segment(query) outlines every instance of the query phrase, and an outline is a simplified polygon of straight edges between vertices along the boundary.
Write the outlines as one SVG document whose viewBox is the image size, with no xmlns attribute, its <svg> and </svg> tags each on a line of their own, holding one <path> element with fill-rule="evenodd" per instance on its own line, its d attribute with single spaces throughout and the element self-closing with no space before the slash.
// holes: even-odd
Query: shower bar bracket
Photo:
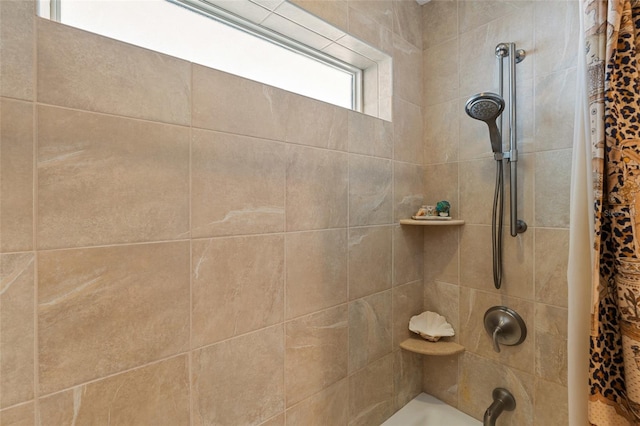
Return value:
<svg viewBox="0 0 640 426">
<path fill-rule="evenodd" d="M 496 46 L 495 53 L 498 58 L 503 58 L 509 56 L 509 43 L 501 43 Z M 516 49 L 516 63 L 520 63 L 525 59 L 526 55 L 526 51 L 522 49 Z"/>
</svg>

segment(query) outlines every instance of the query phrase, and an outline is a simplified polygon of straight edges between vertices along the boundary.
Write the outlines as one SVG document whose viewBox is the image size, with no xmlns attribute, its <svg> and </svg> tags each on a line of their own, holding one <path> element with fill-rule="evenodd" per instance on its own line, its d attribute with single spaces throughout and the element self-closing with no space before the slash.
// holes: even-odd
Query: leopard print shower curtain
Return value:
<svg viewBox="0 0 640 426">
<path fill-rule="evenodd" d="M 589 378 L 590 398 L 588 404 L 590 424 L 599 426 L 640 425 L 640 233 L 640 177 L 640 74 L 638 69 L 637 54 L 640 49 L 640 0 L 581 0 L 588 70 L 588 86 L 591 131 L 593 182 L 595 202 L 595 222 L 592 323 L 591 330 Z"/>
</svg>

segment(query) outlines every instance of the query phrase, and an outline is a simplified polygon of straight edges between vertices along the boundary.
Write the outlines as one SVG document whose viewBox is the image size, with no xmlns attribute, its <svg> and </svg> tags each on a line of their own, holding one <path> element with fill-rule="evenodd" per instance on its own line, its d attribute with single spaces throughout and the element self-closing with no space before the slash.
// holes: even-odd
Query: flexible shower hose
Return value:
<svg viewBox="0 0 640 426">
<path fill-rule="evenodd" d="M 496 160 L 496 181 L 494 195 L 494 200 L 492 214 L 492 241 L 493 263 L 493 275 L 495 288 L 500 290 L 502 277 L 502 237 L 503 229 L 502 224 L 503 220 L 504 200 L 504 195 L 503 160 Z"/>
</svg>

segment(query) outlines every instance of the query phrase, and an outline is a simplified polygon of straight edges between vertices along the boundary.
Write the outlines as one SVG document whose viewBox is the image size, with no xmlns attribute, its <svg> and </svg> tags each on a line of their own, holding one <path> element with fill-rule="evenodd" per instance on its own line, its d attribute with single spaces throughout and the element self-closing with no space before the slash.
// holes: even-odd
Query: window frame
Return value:
<svg viewBox="0 0 640 426">
<path fill-rule="evenodd" d="M 363 112 L 364 97 L 363 80 L 363 69 L 348 63 L 268 28 L 255 23 L 204 0 L 163 0 L 181 7 L 187 9 L 211 19 L 295 53 L 316 61 L 323 65 L 351 75 L 351 110 L 358 112 Z M 57 22 L 61 22 L 62 10 L 62 0 L 43 0 L 49 2 L 49 16 L 43 16 Z"/>
</svg>

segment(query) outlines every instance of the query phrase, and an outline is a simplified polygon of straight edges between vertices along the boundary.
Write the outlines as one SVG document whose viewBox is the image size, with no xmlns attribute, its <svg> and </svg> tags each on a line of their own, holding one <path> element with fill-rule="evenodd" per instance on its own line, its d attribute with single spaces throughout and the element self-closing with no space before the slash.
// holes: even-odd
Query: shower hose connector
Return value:
<svg viewBox="0 0 640 426">
<path fill-rule="evenodd" d="M 493 402 L 486 411 L 484 415 L 483 426 L 494 426 L 498 417 L 504 410 L 509 411 L 513 411 L 517 405 L 512 394 L 507 390 L 503 388 L 495 388 L 493 391 Z"/>
</svg>

